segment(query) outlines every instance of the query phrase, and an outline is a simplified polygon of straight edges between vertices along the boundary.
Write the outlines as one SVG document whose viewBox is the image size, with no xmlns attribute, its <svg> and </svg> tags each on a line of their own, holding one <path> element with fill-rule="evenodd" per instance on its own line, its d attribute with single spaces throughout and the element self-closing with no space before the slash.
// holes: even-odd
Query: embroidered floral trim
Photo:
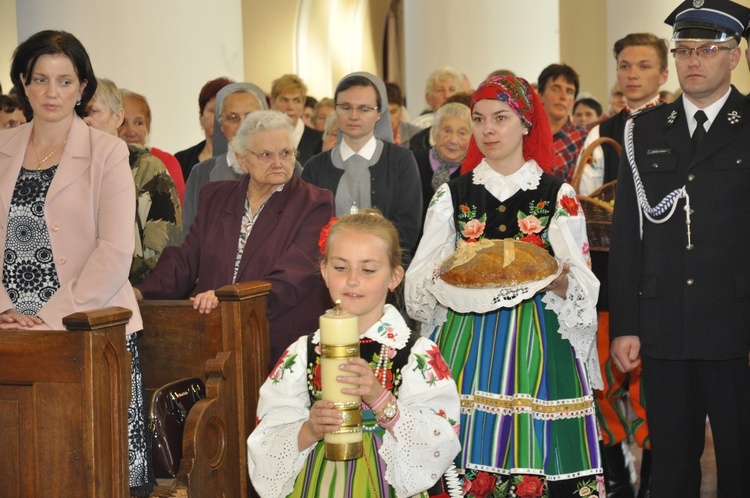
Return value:
<svg viewBox="0 0 750 498">
<path fill-rule="evenodd" d="M 285 371 L 292 373 L 292 370 L 296 362 L 297 354 L 289 354 L 288 348 L 282 355 L 272 370 L 269 377 L 274 385 L 283 379 Z"/>
<path fill-rule="evenodd" d="M 529 475 L 525 475 L 513 476 L 505 480 L 501 479 L 494 475 L 484 471 L 469 470 L 466 475 L 463 492 L 467 498 L 499 498 L 504 497 L 527 498 L 548 498 L 546 482 L 544 477 Z"/>
<path fill-rule="evenodd" d="M 433 207 L 441 198 L 445 196 L 446 192 L 448 192 L 449 188 L 447 184 L 442 184 L 434 194 L 429 203 L 428 208 Z"/>
<path fill-rule="evenodd" d="M 486 225 L 487 216 L 485 212 L 482 216 L 477 218 L 477 207 L 472 205 L 470 208 L 466 203 L 459 206 L 458 222 L 461 235 L 465 238 L 467 242 L 475 242 L 478 240 L 483 238 Z"/>
<path fill-rule="evenodd" d="M 606 497 L 605 491 L 604 476 L 598 476 L 594 479 L 583 481 L 578 483 L 575 496 L 595 498 Z"/>
<path fill-rule="evenodd" d="M 547 230 L 546 229 L 549 223 L 550 215 L 550 210 L 547 201 L 533 201 L 529 203 L 528 214 L 522 211 L 518 211 L 517 216 L 519 231 L 514 238 L 520 241 L 530 243 L 538 246 L 546 250 L 550 247 Z"/>
<path fill-rule="evenodd" d="M 578 216 L 582 215 L 582 208 L 578 199 L 577 196 L 565 194 L 560 200 L 559 205 L 556 211 L 556 215 L 564 217 L 569 217 Z"/>
<path fill-rule="evenodd" d="M 460 435 L 460 425 L 457 421 L 452 419 L 448 417 L 444 409 L 441 409 L 437 411 L 433 410 L 433 413 L 438 416 L 442 418 L 447 420 L 450 423 L 457 435 Z"/>
<path fill-rule="evenodd" d="M 431 349 L 426 352 L 427 355 L 415 353 L 417 363 L 415 367 L 412 371 L 419 371 L 427 384 L 434 387 L 436 382 L 442 380 L 451 378 L 451 371 L 441 354 L 439 348 L 434 344 Z"/>
</svg>

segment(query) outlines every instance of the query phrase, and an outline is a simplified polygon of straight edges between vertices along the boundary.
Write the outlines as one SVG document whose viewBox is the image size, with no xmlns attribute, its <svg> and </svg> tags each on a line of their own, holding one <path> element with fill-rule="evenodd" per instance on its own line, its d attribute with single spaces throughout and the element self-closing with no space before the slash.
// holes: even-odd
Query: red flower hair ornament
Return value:
<svg viewBox="0 0 750 498">
<path fill-rule="evenodd" d="M 524 78 L 510 76 L 492 76 L 482 82 L 472 96 L 471 110 L 479 100 L 499 100 L 509 106 L 519 117 L 529 132 L 523 139 L 523 156 L 526 161 L 533 159 L 546 172 L 550 172 L 554 162 L 554 155 L 552 145 L 552 135 L 547 116 L 540 99 L 538 95 Z M 472 135 L 466 157 L 462 163 L 461 174 L 465 174 L 473 170 L 481 161 L 484 157 Z"/>
<path fill-rule="evenodd" d="M 333 224 L 338 221 L 339 217 L 332 217 L 329 221 L 321 230 L 319 239 L 318 244 L 320 251 L 321 255 L 325 255 L 326 251 L 329 234 L 330 229 Z"/>
</svg>

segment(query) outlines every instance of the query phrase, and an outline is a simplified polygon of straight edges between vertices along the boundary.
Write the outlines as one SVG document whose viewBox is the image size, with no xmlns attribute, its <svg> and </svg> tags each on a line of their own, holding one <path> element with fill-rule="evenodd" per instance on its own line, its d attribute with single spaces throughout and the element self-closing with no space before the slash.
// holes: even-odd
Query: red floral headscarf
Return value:
<svg viewBox="0 0 750 498">
<path fill-rule="evenodd" d="M 550 172 L 554 161 L 554 155 L 552 145 L 552 135 L 547 116 L 538 95 L 524 78 L 510 76 L 491 76 L 481 83 L 472 96 L 471 110 L 479 100 L 498 100 L 510 106 L 520 119 L 529 132 L 523 139 L 523 156 L 526 161 L 534 159 L 545 172 Z M 461 174 L 469 173 L 480 163 L 484 156 L 479 149 L 472 134 L 467 155 L 462 163 Z"/>
</svg>

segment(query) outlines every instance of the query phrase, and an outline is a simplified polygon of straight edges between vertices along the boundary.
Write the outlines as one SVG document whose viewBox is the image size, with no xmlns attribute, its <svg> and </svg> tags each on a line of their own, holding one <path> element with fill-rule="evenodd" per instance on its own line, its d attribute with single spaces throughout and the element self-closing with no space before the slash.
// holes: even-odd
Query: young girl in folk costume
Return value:
<svg viewBox="0 0 750 498">
<path fill-rule="evenodd" d="M 378 211 L 369 209 L 332 222 L 321 236 L 321 272 L 334 301 L 340 300 L 343 309 L 358 317 L 361 358 L 351 358 L 340 368 L 357 376 L 337 378 L 352 385 L 341 392 L 361 396 L 363 403 L 363 424 L 364 456 L 358 460 L 330 461 L 325 458 L 324 434 L 338 430 L 343 419 L 331 402 L 321 400 L 319 331 L 301 338 L 286 350 L 260 391 L 258 410 L 259 424 L 248 439 L 248 464 L 252 484 L 262 497 L 311 497 L 326 496 L 362 498 L 428 496 L 424 491 L 434 486 L 451 465 L 460 448 L 458 438 L 459 400 L 455 383 L 435 343 L 409 330 L 397 309 L 385 304 L 387 295 L 401 283 L 404 274 L 397 230 Z M 461 496 L 457 480 L 441 487 L 440 496 Z M 396 406 L 395 417 L 392 409 L 385 411 L 385 406 Z"/>
<path fill-rule="evenodd" d="M 427 214 L 423 237 L 406 277 L 406 305 L 411 316 L 423 323 L 423 332 L 432 331 L 457 381 L 462 402 L 460 467 L 465 475 L 464 488 L 467 497 L 521 497 L 604 496 L 592 386 L 599 383 L 595 349 L 597 281 L 591 271 L 583 212 L 572 187 L 546 172 L 553 162 L 549 124 L 538 96 L 524 79 L 512 77 L 490 77 L 479 86 L 472 98 L 473 136 L 462 176 L 437 189 Z M 441 262 L 455 251 L 458 241 L 485 243 L 481 239 L 514 239 L 538 245 L 559 259 L 560 275 L 516 288 L 476 289 L 451 288 L 449 292 L 439 291 L 445 284 L 439 277 Z"/>
</svg>

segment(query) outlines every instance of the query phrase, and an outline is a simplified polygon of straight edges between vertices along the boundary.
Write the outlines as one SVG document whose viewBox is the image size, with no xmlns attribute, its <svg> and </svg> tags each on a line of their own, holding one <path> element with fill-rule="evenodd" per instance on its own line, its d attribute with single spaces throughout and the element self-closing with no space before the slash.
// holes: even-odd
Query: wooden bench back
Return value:
<svg viewBox="0 0 750 498">
<path fill-rule="evenodd" d="M 168 383 L 187 377 L 200 377 L 206 384 L 207 396 L 193 407 L 187 420 L 183 444 L 183 458 L 174 487 L 189 496 L 249 496 L 253 492 L 247 474 L 246 439 L 254 428 L 259 388 L 267 377 L 270 352 L 269 334 L 265 303 L 271 284 L 256 281 L 227 286 L 216 291 L 220 306 L 209 314 L 199 314 L 189 301 L 142 301 L 140 307 L 144 323 L 144 331 L 139 343 L 144 381 L 148 393 Z"/>
<path fill-rule="evenodd" d="M 0 331 L 0 484 L 3 497 L 27 497 L 72 496 L 125 498 L 129 496 L 128 479 L 127 412 L 130 396 L 130 355 L 125 348 L 125 326 L 133 312 L 122 308 L 107 308 L 101 310 L 71 315 L 63 321 L 69 331 L 38 331 L 26 330 Z"/>
</svg>

